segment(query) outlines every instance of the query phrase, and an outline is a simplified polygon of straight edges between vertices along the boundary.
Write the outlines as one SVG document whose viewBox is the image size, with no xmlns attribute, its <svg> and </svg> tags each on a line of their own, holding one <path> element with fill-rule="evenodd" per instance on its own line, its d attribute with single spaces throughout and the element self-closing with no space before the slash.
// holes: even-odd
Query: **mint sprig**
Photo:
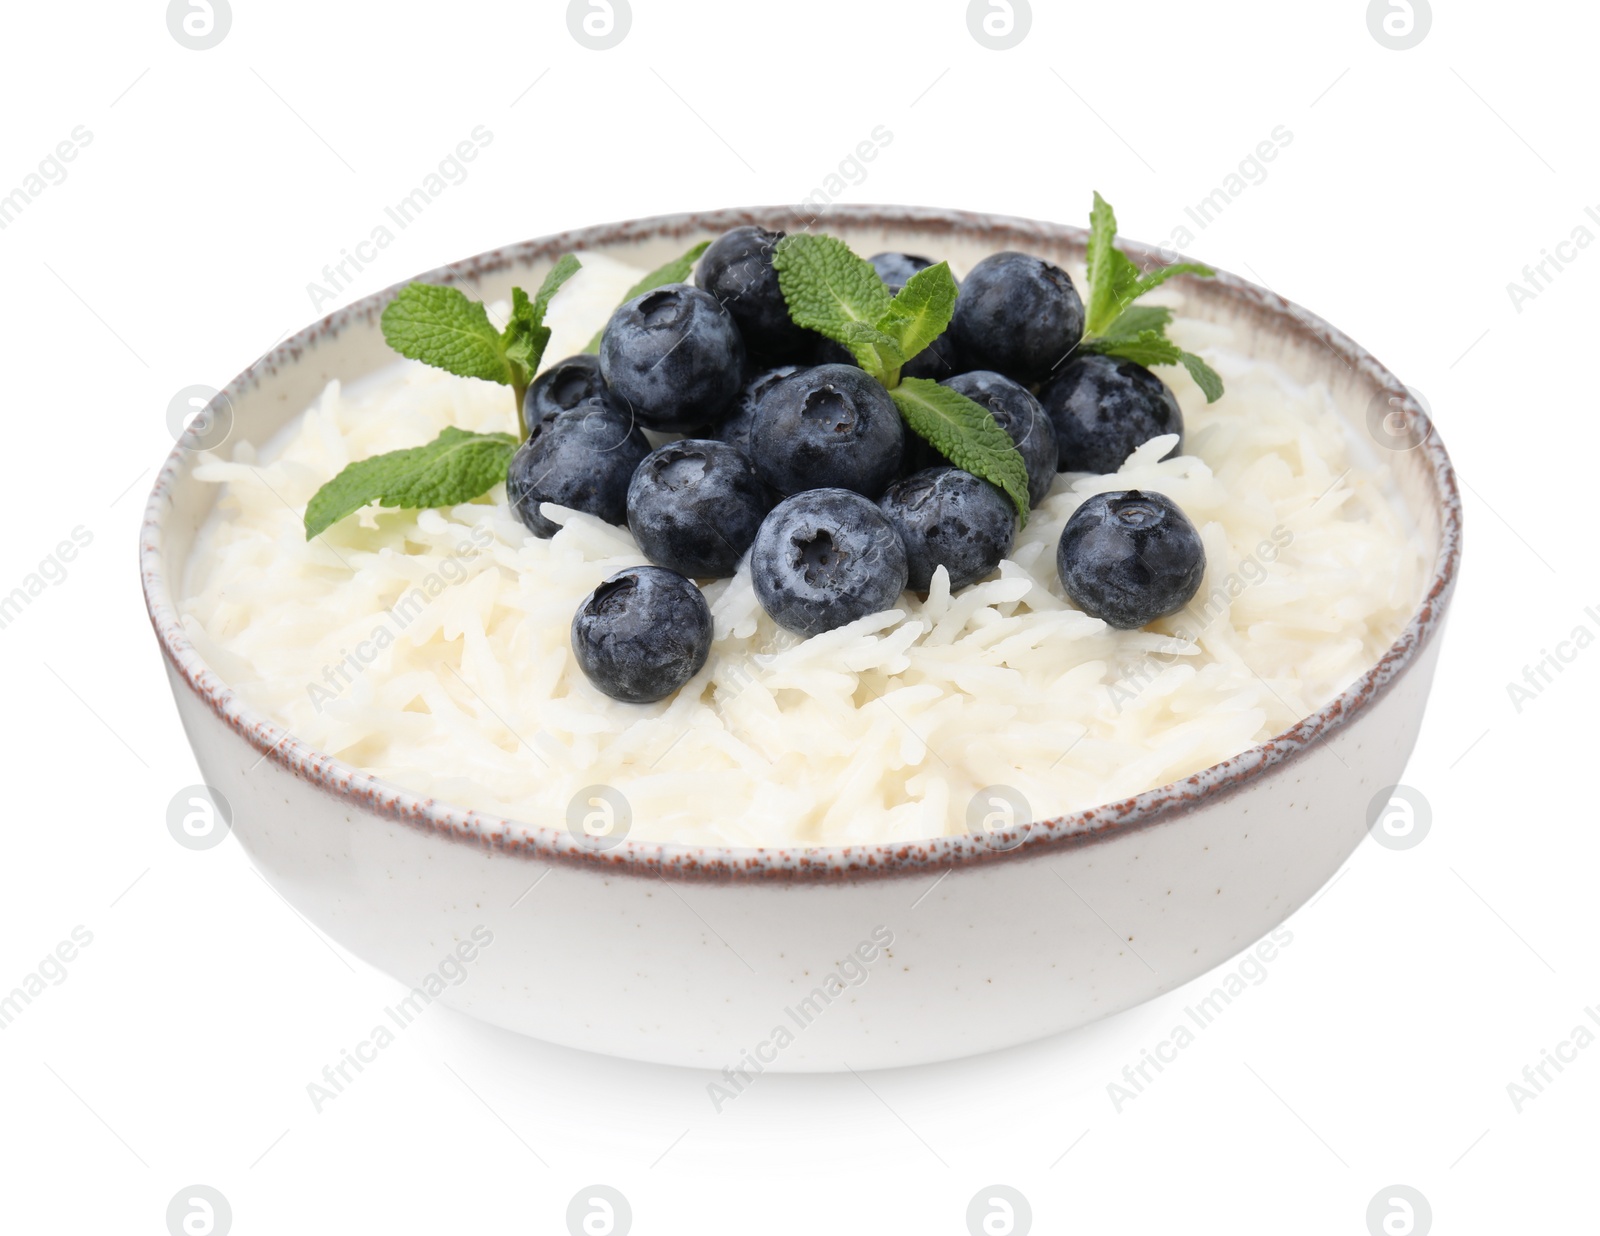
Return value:
<svg viewBox="0 0 1600 1236">
<path fill-rule="evenodd" d="M 889 389 L 898 384 L 900 367 L 938 334 L 918 342 L 917 320 L 925 317 L 941 276 L 936 274 L 908 297 L 892 294 L 874 268 L 836 237 L 812 234 L 787 236 L 774 247 L 773 264 L 792 320 L 803 327 L 817 332 L 849 349 L 860 366 Z M 945 265 L 941 277 L 951 284 L 945 322 L 954 305 L 954 281 Z M 905 297 L 897 310 L 894 302 Z"/>
<path fill-rule="evenodd" d="M 497 382 L 511 387 L 516 401 L 518 422 L 525 437 L 527 428 L 523 421 L 523 398 L 542 359 L 551 331 L 542 323 L 552 297 L 581 266 L 575 255 L 562 255 L 531 299 L 521 288 L 512 288 L 512 315 L 504 330 L 495 330 L 484 306 L 453 287 L 414 283 L 403 289 L 382 313 L 381 324 L 386 342 L 402 355 L 461 376 Z"/>
<path fill-rule="evenodd" d="M 683 254 L 648 273 L 630 287 L 619 302 L 619 306 L 647 292 L 663 286 L 687 281 L 694 264 L 709 246 L 710 240 L 698 243 Z M 604 331 L 603 325 L 591 338 L 584 351 L 591 354 L 598 353 Z"/>
<path fill-rule="evenodd" d="M 512 387 L 521 437 L 503 433 L 478 434 L 449 426 L 430 444 L 380 454 L 348 465 L 314 494 L 303 515 L 307 541 L 369 503 L 411 509 L 451 506 L 477 498 L 505 478 L 510 459 L 527 431 L 523 408 L 525 394 L 541 362 L 552 332 L 543 321 L 555 292 L 582 267 L 571 253 L 561 256 L 531 299 L 521 287 L 513 287 L 511 317 L 503 331 L 493 327 L 484 305 L 450 286 L 411 283 L 385 309 L 380 320 L 385 339 L 396 352 L 459 376 L 497 382 Z"/>
<path fill-rule="evenodd" d="M 860 366 L 887 389 L 907 426 L 957 466 L 995 484 L 1011 498 L 1024 525 L 1029 513 L 1026 466 L 1015 444 L 986 408 L 957 392 L 926 379 L 901 379 L 902 366 L 941 336 L 953 315 L 958 289 L 947 263 L 941 262 L 917 272 L 896 295 L 891 293 L 872 265 L 835 237 L 796 233 L 775 245 L 773 261 L 792 321 L 848 348 Z"/>
<path fill-rule="evenodd" d="M 1165 336 L 1173 314 L 1166 308 L 1133 305 L 1134 300 L 1181 273 L 1211 278 L 1216 272 L 1202 264 L 1186 262 L 1175 263 L 1141 275 L 1138 267 L 1114 245 L 1117 226 L 1113 209 L 1096 191 L 1090 217 L 1090 237 L 1087 249 L 1088 298 L 1085 315 L 1085 332 L 1079 350 L 1124 358 L 1143 365 L 1182 364 L 1211 403 L 1224 394 L 1221 378 L 1199 356 L 1182 350 Z"/>
<path fill-rule="evenodd" d="M 448 426 L 428 445 L 388 452 L 349 464 L 313 496 L 304 513 L 305 538 L 310 541 L 335 523 L 375 501 L 386 507 L 416 509 L 451 506 L 477 498 L 505 478 L 509 462 L 519 443 L 513 435 L 502 433 L 479 434 Z"/>
</svg>

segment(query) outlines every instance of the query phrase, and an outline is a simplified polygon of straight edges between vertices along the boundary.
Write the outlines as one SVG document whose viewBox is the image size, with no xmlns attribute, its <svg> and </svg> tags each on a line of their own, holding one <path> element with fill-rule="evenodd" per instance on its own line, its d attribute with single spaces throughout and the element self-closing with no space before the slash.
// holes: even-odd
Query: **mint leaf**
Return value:
<svg viewBox="0 0 1600 1236">
<path fill-rule="evenodd" d="M 1192 274 L 1204 277 L 1214 276 L 1214 270 L 1200 263 L 1182 262 L 1162 267 L 1141 276 L 1137 266 L 1115 247 L 1116 219 L 1112 208 L 1096 191 L 1091 212 L 1091 230 L 1087 257 L 1090 297 L 1086 312 L 1086 335 L 1104 335 L 1132 301 L 1177 275 Z"/>
<path fill-rule="evenodd" d="M 993 483 L 1011 498 L 1025 526 L 1029 511 L 1027 468 L 1014 442 L 984 406 L 930 379 L 908 378 L 888 392 L 910 428 L 926 440 L 956 466 Z"/>
<path fill-rule="evenodd" d="M 512 376 L 511 380 L 521 421 L 523 396 L 539 366 L 551 335 L 543 320 L 551 300 L 566 281 L 582 267 L 577 258 L 569 253 L 563 255 L 547 274 L 532 300 L 520 287 L 513 287 L 511 317 L 502 335 L 506 355 Z"/>
<path fill-rule="evenodd" d="M 645 275 L 631 287 L 623 297 L 620 303 L 624 303 L 655 288 L 686 281 L 695 263 L 710 245 L 710 240 L 699 242 L 684 253 Z"/>
<path fill-rule="evenodd" d="M 851 350 L 861 368 L 888 388 L 898 384 L 900 368 L 907 358 L 894 337 L 875 327 L 859 322 L 849 322 L 842 327 L 838 341 Z"/>
<path fill-rule="evenodd" d="M 1144 330 L 1129 338 L 1103 338 L 1085 341 L 1079 350 L 1128 359 L 1145 366 L 1173 364 L 1181 363 L 1182 351 L 1159 330 Z"/>
<path fill-rule="evenodd" d="M 457 375 L 510 384 L 512 376 L 501 334 L 489 321 L 484 305 L 453 287 L 413 283 L 400 292 L 382 313 L 381 324 L 385 339 L 396 352 Z"/>
<path fill-rule="evenodd" d="M 1135 286 L 1133 297 L 1141 296 L 1175 276 L 1185 274 L 1192 274 L 1202 277 L 1214 277 L 1215 271 L 1211 268 L 1200 263 L 1186 262 L 1177 262 L 1157 269 L 1141 277 Z"/>
<path fill-rule="evenodd" d="M 709 246 L 711 241 L 702 241 L 678 257 L 645 275 L 628 290 L 619 304 L 624 303 L 658 287 L 686 281 L 696 261 Z M 591 354 L 599 351 L 604 328 L 595 332 L 584 351 Z"/>
<path fill-rule="evenodd" d="M 461 376 L 497 382 L 513 387 L 520 424 L 523 394 L 539 364 L 551 333 L 542 322 L 552 296 L 581 266 L 572 254 L 563 255 L 546 277 L 535 297 L 530 299 L 521 288 L 512 288 L 512 316 L 503 332 L 495 330 L 484 306 L 453 287 L 414 283 L 403 289 L 382 313 L 381 324 L 386 341 L 397 353 Z"/>
<path fill-rule="evenodd" d="M 386 342 L 400 354 L 460 376 L 490 380 L 512 387 L 524 436 L 522 401 L 552 334 L 542 321 L 555 293 L 582 267 L 571 253 L 558 259 L 532 299 L 519 287 L 513 287 L 511 317 L 503 331 L 494 329 L 484 305 L 452 287 L 414 283 L 402 290 L 383 312 L 381 323 Z M 504 433 L 477 434 L 449 426 L 430 444 L 381 454 L 349 465 L 315 493 L 303 514 L 307 540 L 312 539 L 343 518 L 374 501 L 388 507 L 423 509 L 471 501 L 502 480 L 520 438 Z"/>
<path fill-rule="evenodd" d="M 513 385 L 526 386 L 538 368 L 551 334 L 550 329 L 544 325 L 544 318 L 552 299 L 560 289 L 582 266 L 571 253 L 562 256 L 547 274 L 535 296 L 530 299 L 520 286 L 512 288 L 512 313 L 502 336 L 508 360 L 523 371 L 515 374 Z"/>
<path fill-rule="evenodd" d="M 1104 337 L 1084 341 L 1079 350 L 1127 359 L 1145 366 L 1181 364 L 1187 369 L 1210 403 L 1220 399 L 1224 391 L 1222 380 L 1199 356 L 1183 350 L 1165 336 L 1164 329 L 1152 330 L 1146 329 L 1130 337 Z"/>
<path fill-rule="evenodd" d="M 892 300 L 888 309 L 877 322 L 877 329 L 895 339 L 904 362 L 921 352 L 944 332 L 952 317 L 959 289 L 947 263 L 941 261 L 914 274 Z"/>
<path fill-rule="evenodd" d="M 876 327 L 890 309 L 893 297 L 871 264 L 854 253 L 844 242 L 829 236 L 813 234 L 788 235 L 774 247 L 773 262 L 792 321 L 850 347 L 844 333 L 853 322 Z"/>
<path fill-rule="evenodd" d="M 575 255 L 568 253 L 561 256 L 547 274 L 532 302 L 531 311 L 536 324 L 542 324 L 550 303 L 557 291 L 575 274 L 581 269 L 581 264 Z"/>
<path fill-rule="evenodd" d="M 352 463 L 319 489 L 308 504 L 304 517 L 307 541 L 313 539 L 335 523 L 374 501 L 385 507 L 420 509 L 453 505 L 473 500 L 504 479 L 509 461 L 518 444 L 516 437 L 502 433 L 478 434 L 448 426 L 428 445 L 388 452 Z"/>
<path fill-rule="evenodd" d="M 1108 328 L 1139 293 L 1134 290 L 1139 282 L 1138 268 L 1115 247 L 1116 221 L 1113 209 L 1096 191 L 1090 217 L 1091 225 L 1087 253 L 1087 273 L 1090 295 L 1086 311 L 1085 334 L 1098 335 Z"/>
<path fill-rule="evenodd" d="M 1174 316 L 1172 311 L 1166 307 L 1148 306 L 1131 306 L 1123 311 L 1098 337 L 1102 340 L 1114 340 L 1134 338 L 1143 331 L 1149 330 L 1164 332 Z"/>
<path fill-rule="evenodd" d="M 1090 233 L 1086 249 L 1086 274 L 1090 289 L 1090 299 L 1085 318 L 1103 326 L 1112 319 L 1103 312 L 1112 281 L 1110 265 L 1116 231 L 1115 215 L 1109 204 L 1095 190 L 1090 215 Z"/>
<path fill-rule="evenodd" d="M 1208 403 L 1216 402 L 1224 392 L 1223 384 L 1219 375 L 1200 357 L 1188 352 L 1181 352 L 1179 359 L 1206 397 Z"/>
<path fill-rule="evenodd" d="M 1121 357 L 1146 366 L 1182 363 L 1205 394 L 1208 402 L 1215 402 L 1224 393 L 1221 378 L 1199 357 L 1181 349 L 1165 336 L 1173 316 L 1170 309 L 1151 306 L 1132 307 L 1131 302 L 1175 276 L 1187 273 L 1210 278 L 1216 272 L 1200 263 L 1182 262 L 1162 267 L 1141 276 L 1136 265 L 1115 247 L 1116 221 L 1112 207 L 1096 191 L 1090 218 L 1091 224 L 1087 252 L 1089 290 L 1084 336 L 1079 348 L 1086 352 Z"/>
<path fill-rule="evenodd" d="M 512 289 L 512 308 L 511 317 L 502 335 L 506 357 L 516 382 L 525 387 L 539 363 L 551 332 L 534 318 L 533 303 L 520 286 Z"/>
</svg>

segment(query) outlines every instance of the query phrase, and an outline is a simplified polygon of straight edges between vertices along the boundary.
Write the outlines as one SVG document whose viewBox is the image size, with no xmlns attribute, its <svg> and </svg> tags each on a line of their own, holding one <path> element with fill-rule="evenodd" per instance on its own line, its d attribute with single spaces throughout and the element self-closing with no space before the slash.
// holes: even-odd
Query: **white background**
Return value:
<svg viewBox="0 0 1600 1236">
<path fill-rule="evenodd" d="M 1031 33 L 1012 51 L 987 50 L 970 35 L 962 0 L 814 0 L 802 6 L 635 0 L 631 32 L 614 50 L 587 50 L 568 33 L 564 3 L 234 1 L 230 33 L 211 51 L 186 50 L 169 34 L 161 2 L 7 6 L 0 194 L 11 191 L 79 124 L 93 141 L 0 235 L 0 330 L 6 360 L 3 593 L 81 525 L 93 542 L 0 636 L 6 691 L 9 842 L 0 872 L 0 991 L 19 982 L 79 924 L 94 941 L 0 1037 L 0 1226 L 9 1231 L 163 1233 L 168 1199 L 198 1181 L 228 1196 L 237 1232 L 563 1232 L 567 1199 L 597 1180 L 627 1193 L 638 1233 L 964 1232 L 968 1199 L 998 1181 L 1029 1196 L 1037 1230 L 1365 1233 L 1368 1200 L 1395 1182 L 1422 1190 L 1439 1233 L 1591 1230 L 1600 1048 L 1583 1051 L 1519 1114 L 1505 1088 L 1598 1006 L 1592 717 L 1600 651 L 1586 650 L 1518 712 L 1506 685 L 1581 624 L 1599 633 L 1591 382 L 1600 246 L 1585 251 L 1519 312 L 1506 285 L 1600 208 L 1592 119 L 1594 9 L 1440 4 L 1420 45 L 1400 52 L 1379 45 L 1360 1 L 1034 5 Z M 1175 1026 L 1193 986 L 1071 1035 L 987 1058 L 872 1077 L 767 1077 L 718 1116 L 700 1075 L 544 1047 L 436 1008 L 319 1116 L 304 1089 L 403 989 L 319 939 L 251 869 L 235 843 L 191 853 L 166 832 L 168 799 L 199 777 L 175 716 L 136 585 L 135 527 L 155 467 L 169 449 L 167 402 L 188 384 L 220 385 L 315 313 L 306 288 L 478 124 L 494 134 L 488 150 L 340 299 L 340 304 L 453 258 L 571 226 L 687 208 L 794 201 L 811 193 L 878 124 L 894 139 L 843 201 L 948 205 L 1082 223 L 1096 187 L 1117 206 L 1125 235 L 1159 242 L 1279 124 L 1294 140 L 1190 247 L 1192 255 L 1261 281 L 1341 325 L 1429 399 L 1465 483 L 1468 552 L 1426 725 L 1406 779 L 1432 803 L 1432 832 L 1404 853 L 1365 843 L 1324 894 L 1289 921 L 1293 937 L 1266 975 L 1120 1113 L 1106 1086 Z"/>
</svg>

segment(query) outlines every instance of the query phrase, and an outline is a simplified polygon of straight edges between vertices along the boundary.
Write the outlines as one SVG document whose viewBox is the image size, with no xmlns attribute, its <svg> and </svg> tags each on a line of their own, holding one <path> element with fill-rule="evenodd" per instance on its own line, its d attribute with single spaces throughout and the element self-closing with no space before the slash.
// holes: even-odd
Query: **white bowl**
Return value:
<svg viewBox="0 0 1600 1236">
<path fill-rule="evenodd" d="M 1110 1015 L 1182 984 L 1249 946 L 1300 906 L 1341 864 L 1366 833 L 1372 802 L 1398 781 L 1421 722 L 1459 559 L 1461 510 L 1449 459 L 1427 416 L 1396 378 L 1341 332 L 1257 286 L 1225 275 L 1180 281 L 1186 316 L 1231 324 L 1245 349 L 1333 392 L 1357 446 L 1393 469 L 1397 505 L 1434 561 L 1423 599 L 1393 647 L 1345 693 L 1284 734 L 1178 783 L 1016 832 L 853 848 L 717 848 L 634 842 L 601 849 L 575 841 L 563 820 L 510 821 L 419 797 L 310 748 L 238 698 L 187 641 L 172 594 L 216 489 L 192 477 L 195 429 L 168 458 L 151 495 L 140 540 L 144 591 L 183 723 L 206 781 L 231 805 L 231 828 L 263 875 L 326 935 L 407 985 L 419 985 L 458 944 L 473 957 L 437 998 L 486 1021 L 554 1042 L 651 1061 L 745 1072 L 859 1069 L 924 1063 L 1017 1044 Z M 392 362 L 377 319 L 398 285 L 307 328 L 235 379 L 214 405 L 239 436 L 261 444 L 309 405 L 331 377 L 352 381 Z M 583 230 L 489 253 L 420 277 L 462 284 L 476 298 L 499 299 L 566 250 L 600 250 L 652 267 L 699 238 L 748 222 L 794 227 L 791 211 L 775 208 L 678 215 Z M 1081 264 L 1085 233 L 1058 225 L 916 208 L 833 207 L 825 225 L 860 250 L 929 251 L 965 264 L 1005 247 Z M 1393 406 L 1407 418 L 1398 438 L 1374 418 Z M 1155 252 L 1128 246 L 1136 261 L 1160 261 Z"/>
</svg>

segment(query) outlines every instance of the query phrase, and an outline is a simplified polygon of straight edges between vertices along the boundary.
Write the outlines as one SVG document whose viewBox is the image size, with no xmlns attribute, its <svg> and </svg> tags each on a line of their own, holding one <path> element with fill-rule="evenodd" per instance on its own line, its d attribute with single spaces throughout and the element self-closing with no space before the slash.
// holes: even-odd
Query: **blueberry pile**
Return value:
<svg viewBox="0 0 1600 1236">
<path fill-rule="evenodd" d="M 989 576 L 1010 551 L 1018 529 L 1017 508 L 1000 488 L 953 464 L 908 427 L 887 390 L 840 345 L 792 322 L 772 259 L 782 233 L 741 226 L 716 239 L 700 257 L 693 282 L 654 287 L 619 306 L 601 333 L 598 355 L 573 356 L 548 367 L 528 387 L 523 407 L 529 434 L 508 467 L 507 496 L 532 533 L 549 538 L 559 529 L 539 512 L 548 501 L 627 526 L 651 564 L 614 574 L 585 599 L 571 625 L 575 659 L 595 687 L 620 701 L 651 702 L 671 695 L 705 666 L 712 640 L 711 614 L 695 581 L 732 577 L 748 553 L 754 593 L 774 622 L 810 636 L 894 606 L 904 589 L 926 592 L 939 565 L 957 590 Z M 947 330 L 907 362 L 903 376 L 935 380 L 987 409 L 1023 457 L 1031 503 L 1045 500 L 1059 471 L 1114 472 L 1137 446 L 1157 435 L 1183 431 L 1178 404 L 1160 378 L 1132 361 L 1076 351 L 1085 331 L 1085 306 L 1066 271 L 1028 253 L 1002 252 L 978 262 L 961 286 Z M 1178 507 L 1160 495 L 1131 492 L 1092 497 L 1071 518 L 1058 545 L 1058 567 L 1066 592 L 1080 608 L 1119 628 L 1138 627 L 1181 608 L 1198 588 L 1205 564 L 1197 532 Z M 932 264 L 927 257 L 884 252 L 868 260 L 892 291 Z"/>
</svg>

